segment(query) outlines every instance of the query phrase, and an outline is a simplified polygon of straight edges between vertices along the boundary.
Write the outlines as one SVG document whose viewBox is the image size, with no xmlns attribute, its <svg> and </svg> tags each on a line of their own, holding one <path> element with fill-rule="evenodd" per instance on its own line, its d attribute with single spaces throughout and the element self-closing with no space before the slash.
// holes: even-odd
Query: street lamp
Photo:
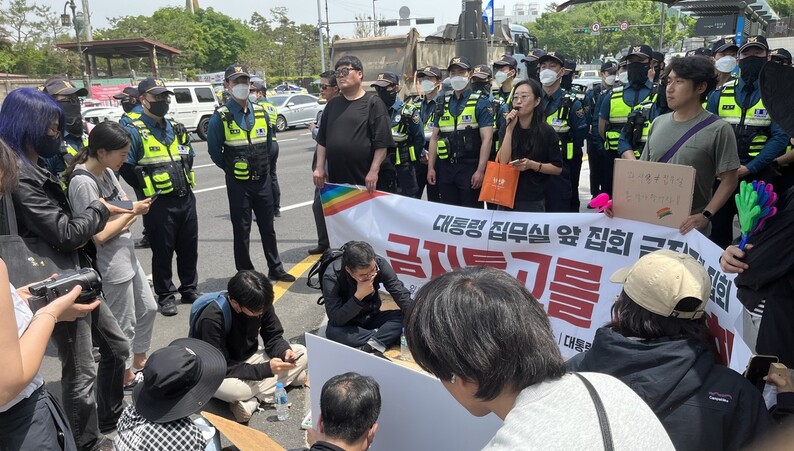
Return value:
<svg viewBox="0 0 794 451">
<path fill-rule="evenodd" d="M 89 86 L 86 77 L 85 65 L 84 64 L 78 24 L 77 20 L 76 7 L 74 0 L 68 0 L 64 6 L 64 11 L 60 18 L 62 26 L 69 27 L 73 21 L 76 37 L 77 48 L 79 59 L 81 75 L 85 88 L 89 90 Z M 72 13 L 71 18 L 67 13 L 67 8 L 70 8 Z"/>
<path fill-rule="evenodd" d="M 373 17 L 372 15 L 373 21 L 373 37 L 377 37 L 377 27 L 378 25 L 377 18 L 375 10 L 375 1 L 377 0 L 372 0 L 373 12 Z"/>
</svg>

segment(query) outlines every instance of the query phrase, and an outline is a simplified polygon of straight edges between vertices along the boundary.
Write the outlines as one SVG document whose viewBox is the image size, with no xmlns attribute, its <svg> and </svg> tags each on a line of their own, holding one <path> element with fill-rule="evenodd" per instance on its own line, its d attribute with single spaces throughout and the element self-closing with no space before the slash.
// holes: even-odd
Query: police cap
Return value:
<svg viewBox="0 0 794 451">
<path fill-rule="evenodd" d="M 450 70 L 455 66 L 459 67 L 465 70 L 470 70 L 472 67 L 470 62 L 468 58 L 461 56 L 456 56 L 451 59 L 447 69 Z"/>
<path fill-rule="evenodd" d="M 757 36 L 749 36 L 744 44 L 740 48 L 738 53 L 741 53 L 748 48 L 753 47 L 758 47 L 768 51 L 769 49 L 767 41 L 765 37 L 759 35 Z"/>
<path fill-rule="evenodd" d="M 138 90 L 141 95 L 148 93 L 154 95 L 158 95 L 163 93 L 167 93 L 173 95 L 174 93 L 166 88 L 165 84 L 162 79 L 158 78 L 148 77 L 140 82 L 138 86 Z"/>
<path fill-rule="evenodd" d="M 488 80 L 492 78 L 492 71 L 490 67 L 486 65 L 479 65 L 475 66 L 471 76 L 473 78 L 477 78 L 483 80 Z"/>
<path fill-rule="evenodd" d="M 48 83 L 44 85 L 44 91 L 51 96 L 60 95 L 70 95 L 75 94 L 82 97 L 88 95 L 88 90 L 82 87 L 75 87 L 67 78 L 51 78 Z"/>
<path fill-rule="evenodd" d="M 370 86 L 375 87 L 387 87 L 399 84 L 399 77 L 393 72 L 388 71 L 378 74 L 377 81 L 373 82 Z"/>
<path fill-rule="evenodd" d="M 233 64 L 228 67 L 225 71 L 224 76 L 224 81 L 231 81 L 244 76 L 250 79 L 250 75 L 247 66 L 239 64 Z"/>
<path fill-rule="evenodd" d="M 118 100 L 122 100 L 128 97 L 137 98 L 139 97 L 139 92 L 137 88 L 131 86 L 123 89 L 123 91 L 113 96 L 113 98 Z"/>
</svg>

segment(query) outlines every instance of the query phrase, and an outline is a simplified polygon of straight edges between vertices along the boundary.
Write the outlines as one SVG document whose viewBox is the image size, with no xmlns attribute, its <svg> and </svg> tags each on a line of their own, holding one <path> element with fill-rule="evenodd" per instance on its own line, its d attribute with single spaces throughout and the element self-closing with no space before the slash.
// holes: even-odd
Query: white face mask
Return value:
<svg viewBox="0 0 794 451">
<path fill-rule="evenodd" d="M 428 93 L 435 89 L 436 84 L 433 81 L 429 80 L 421 80 L 420 85 L 423 93 L 427 94 Z"/>
<path fill-rule="evenodd" d="M 605 84 L 608 86 L 613 86 L 615 82 L 616 78 L 616 76 L 614 75 L 610 75 L 605 77 Z"/>
<path fill-rule="evenodd" d="M 722 73 L 730 73 L 737 67 L 737 62 L 736 58 L 728 55 L 721 58 L 715 62 L 715 66 L 718 71 Z"/>
<path fill-rule="evenodd" d="M 252 103 L 257 103 L 257 95 L 253 93 L 251 93 L 250 95 L 249 93 L 248 100 Z"/>
<path fill-rule="evenodd" d="M 450 83 L 453 90 L 458 91 L 465 89 L 468 84 L 468 79 L 463 76 L 455 76 L 450 78 Z"/>
<path fill-rule="evenodd" d="M 544 69 L 540 72 L 539 77 L 542 85 L 547 87 L 554 84 L 558 78 L 559 74 L 551 69 Z"/>
<path fill-rule="evenodd" d="M 619 74 L 618 78 L 621 83 L 621 84 L 625 85 L 629 84 L 629 78 L 627 70 Z"/>
<path fill-rule="evenodd" d="M 248 99 L 250 88 L 248 84 L 238 84 L 233 86 L 231 92 L 233 97 L 239 100 Z"/>
<path fill-rule="evenodd" d="M 501 85 L 507 80 L 508 76 L 509 75 L 505 72 L 499 71 L 494 74 L 494 78 L 497 84 Z"/>
</svg>

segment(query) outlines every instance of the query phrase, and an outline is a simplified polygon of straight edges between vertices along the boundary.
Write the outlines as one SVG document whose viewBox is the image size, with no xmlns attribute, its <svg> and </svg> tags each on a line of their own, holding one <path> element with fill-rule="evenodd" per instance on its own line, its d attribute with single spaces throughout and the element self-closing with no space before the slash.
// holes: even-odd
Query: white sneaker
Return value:
<svg viewBox="0 0 794 451">
<path fill-rule="evenodd" d="M 242 423 L 247 423 L 259 407 L 259 400 L 255 397 L 245 401 L 236 401 L 229 403 L 229 407 L 237 422 Z"/>
</svg>

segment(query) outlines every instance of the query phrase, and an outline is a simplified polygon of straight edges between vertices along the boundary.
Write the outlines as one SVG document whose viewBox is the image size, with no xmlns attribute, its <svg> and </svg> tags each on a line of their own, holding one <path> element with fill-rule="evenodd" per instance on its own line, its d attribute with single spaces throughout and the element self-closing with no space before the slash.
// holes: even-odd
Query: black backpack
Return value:
<svg viewBox="0 0 794 451">
<path fill-rule="evenodd" d="M 343 246 L 337 249 L 330 249 L 325 250 L 320 259 L 312 265 L 312 266 L 309 270 L 307 278 L 307 285 L 311 288 L 322 290 L 322 286 L 323 276 L 329 266 L 343 255 L 345 248 L 344 244 Z M 324 297 L 322 294 L 317 300 L 317 305 L 324 305 Z M 316 275 L 316 281 L 312 280 Z"/>
</svg>

